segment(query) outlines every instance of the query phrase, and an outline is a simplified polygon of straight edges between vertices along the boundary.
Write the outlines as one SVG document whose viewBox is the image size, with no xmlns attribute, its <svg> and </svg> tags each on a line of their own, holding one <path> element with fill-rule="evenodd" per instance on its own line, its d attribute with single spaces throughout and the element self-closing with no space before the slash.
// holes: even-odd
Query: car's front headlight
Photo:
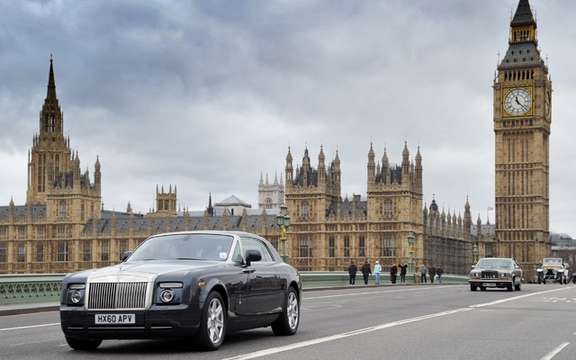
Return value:
<svg viewBox="0 0 576 360">
<path fill-rule="evenodd" d="M 157 284 L 156 299 L 156 305 L 176 305 L 181 303 L 183 291 L 183 282 L 162 282 Z"/>
<path fill-rule="evenodd" d="M 510 277 L 510 274 L 508 273 L 500 273 L 500 278 L 505 278 L 503 279 L 508 278 Z"/>
<path fill-rule="evenodd" d="M 74 283 L 68 285 L 66 295 L 66 304 L 69 306 L 80 306 L 84 305 L 84 301 L 86 285 L 82 283 Z"/>
</svg>

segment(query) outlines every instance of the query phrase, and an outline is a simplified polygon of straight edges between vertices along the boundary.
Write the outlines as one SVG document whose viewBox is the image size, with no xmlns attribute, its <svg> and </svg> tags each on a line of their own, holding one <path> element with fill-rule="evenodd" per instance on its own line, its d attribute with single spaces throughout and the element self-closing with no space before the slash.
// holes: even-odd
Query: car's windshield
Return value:
<svg viewBox="0 0 576 360">
<path fill-rule="evenodd" d="M 485 269 L 511 269 L 513 266 L 512 261 L 509 259 L 486 258 L 485 258 L 483 259 L 479 259 L 481 260 L 477 263 L 476 268 Z"/>
<path fill-rule="evenodd" d="M 128 260 L 129 262 L 149 260 L 202 260 L 225 261 L 228 257 L 233 241 L 233 236 L 210 234 L 175 234 L 150 238 L 141 245 Z"/>
<path fill-rule="evenodd" d="M 562 263 L 562 259 L 560 258 L 545 258 L 543 261 L 544 264 L 557 265 L 561 265 Z"/>
</svg>

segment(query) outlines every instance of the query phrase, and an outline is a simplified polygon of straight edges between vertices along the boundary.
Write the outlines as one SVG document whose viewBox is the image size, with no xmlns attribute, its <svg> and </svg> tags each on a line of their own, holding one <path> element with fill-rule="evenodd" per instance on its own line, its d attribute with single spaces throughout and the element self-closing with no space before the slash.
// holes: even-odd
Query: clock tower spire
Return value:
<svg viewBox="0 0 576 360">
<path fill-rule="evenodd" d="M 498 68 L 498 73 L 493 85 L 494 95 L 494 126 L 496 145 L 496 233 L 498 257 L 513 257 L 525 270 L 527 280 L 534 276 L 537 264 L 550 253 L 549 236 L 549 139 L 551 123 L 551 102 L 552 86 L 547 66 L 542 59 L 538 46 L 537 35 L 537 25 L 528 0 L 519 0 L 518 6 L 510 25 L 509 47 Z"/>
</svg>

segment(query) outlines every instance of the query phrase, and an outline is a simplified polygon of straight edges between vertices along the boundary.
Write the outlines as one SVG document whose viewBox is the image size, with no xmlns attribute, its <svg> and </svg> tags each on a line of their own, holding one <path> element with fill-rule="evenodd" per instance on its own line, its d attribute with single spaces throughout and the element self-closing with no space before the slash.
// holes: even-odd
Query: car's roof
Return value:
<svg viewBox="0 0 576 360">
<path fill-rule="evenodd" d="M 246 232 L 238 231 L 234 231 L 212 230 L 199 230 L 197 231 L 187 231 L 173 232 L 156 234 L 151 236 L 152 237 L 165 236 L 172 235 L 195 234 L 205 234 L 216 235 L 249 236 L 260 238 L 262 238 L 256 234 Z"/>
<path fill-rule="evenodd" d="M 501 260 L 514 260 L 511 258 L 505 258 L 489 257 L 483 257 L 485 258 L 480 258 L 480 260 L 488 259 Z"/>
</svg>

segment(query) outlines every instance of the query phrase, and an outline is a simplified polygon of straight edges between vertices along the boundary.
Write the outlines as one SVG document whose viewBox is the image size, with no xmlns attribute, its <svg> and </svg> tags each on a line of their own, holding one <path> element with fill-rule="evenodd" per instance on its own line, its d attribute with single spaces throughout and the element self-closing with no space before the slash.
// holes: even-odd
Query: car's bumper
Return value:
<svg viewBox="0 0 576 360">
<path fill-rule="evenodd" d="M 469 282 L 470 285 L 480 286 L 489 288 L 490 287 L 494 287 L 503 288 L 508 287 L 512 284 L 512 280 L 510 279 L 470 279 Z"/>
<path fill-rule="evenodd" d="M 100 311 L 62 306 L 60 310 L 61 326 L 65 336 L 83 338 L 120 339 L 139 339 L 194 336 L 199 326 L 200 320 L 200 311 L 189 308 L 185 305 L 178 305 L 168 309 L 164 307 L 154 306 L 147 310 L 140 311 L 126 310 Z M 123 325 L 101 325 L 95 324 L 95 314 L 135 314 L 135 323 Z"/>
</svg>

